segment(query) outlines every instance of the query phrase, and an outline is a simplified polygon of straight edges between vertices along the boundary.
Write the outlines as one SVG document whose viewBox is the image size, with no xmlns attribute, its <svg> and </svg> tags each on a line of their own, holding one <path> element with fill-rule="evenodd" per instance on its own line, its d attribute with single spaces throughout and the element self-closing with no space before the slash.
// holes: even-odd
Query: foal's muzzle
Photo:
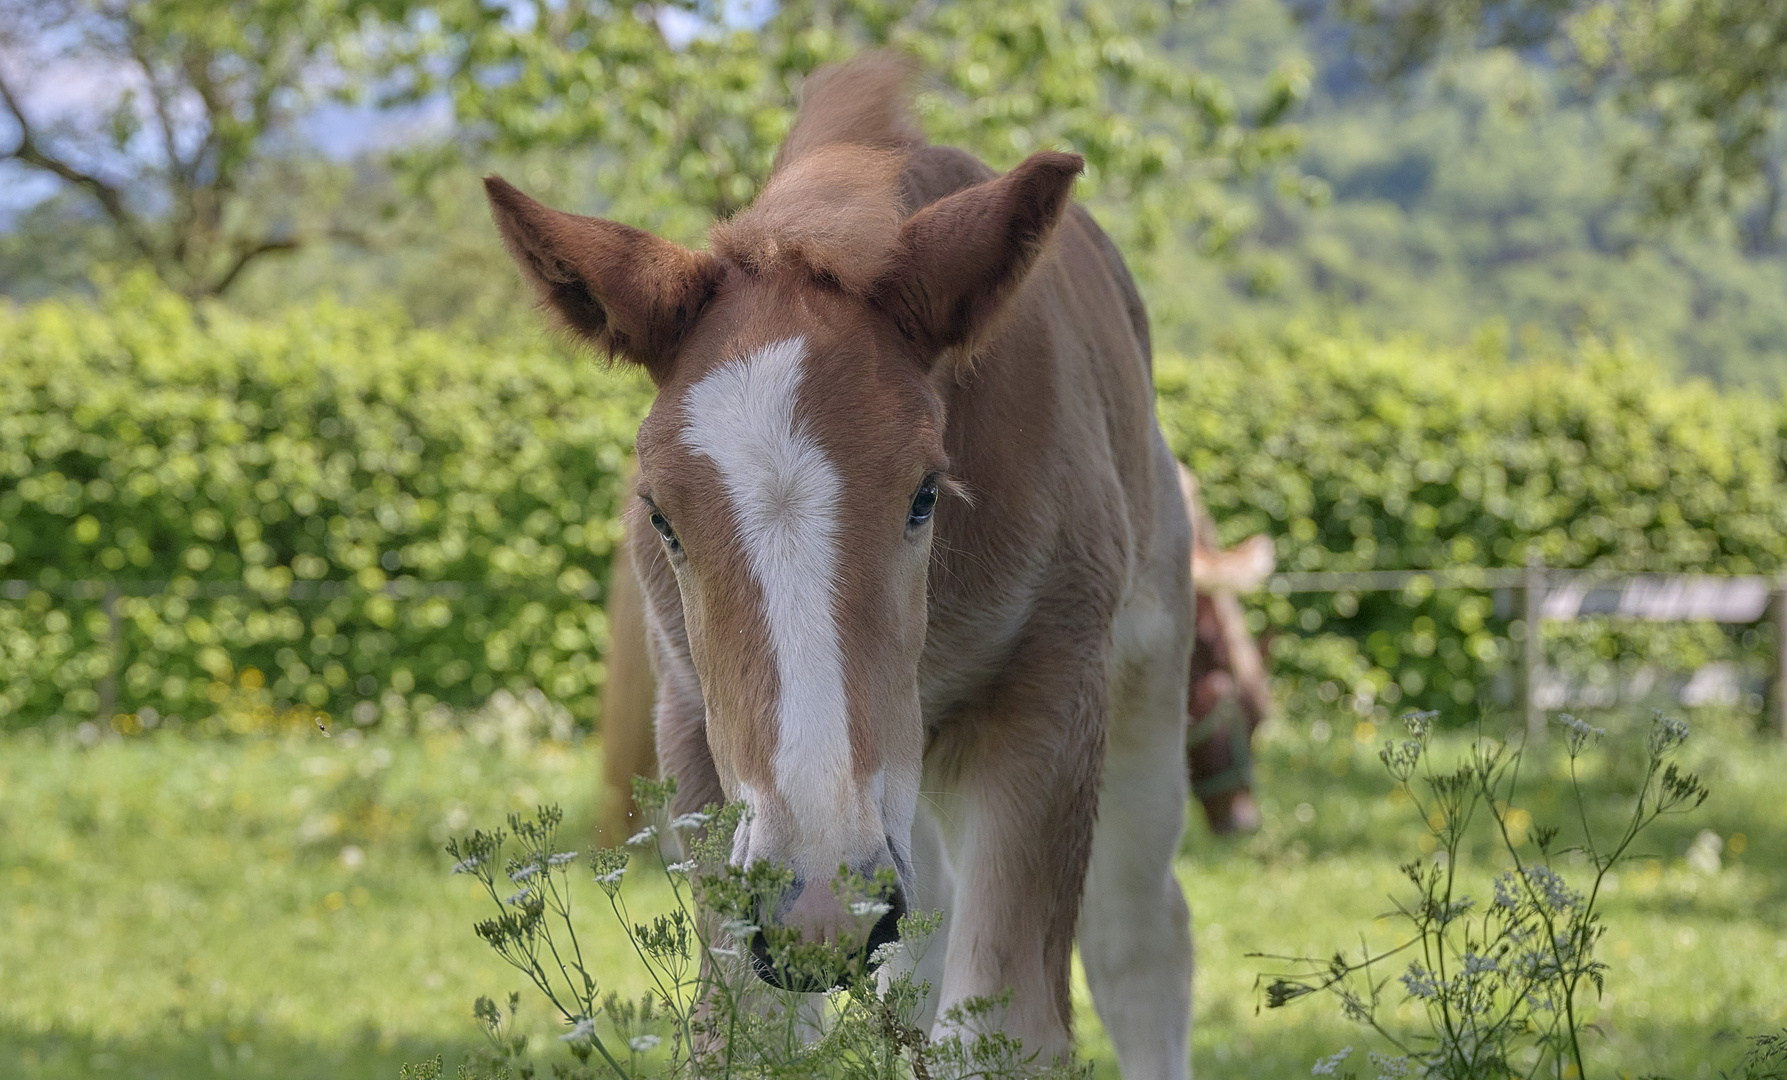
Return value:
<svg viewBox="0 0 1787 1080">
<path fill-rule="evenodd" d="M 908 912 L 902 889 L 897 888 L 885 899 L 890 909 L 879 916 L 864 942 L 852 954 L 847 947 L 838 950 L 845 955 L 831 954 L 823 965 L 807 950 L 796 948 L 780 963 L 772 955 L 766 935 L 761 929 L 754 933 L 750 945 L 752 968 L 759 978 L 777 988 L 806 993 L 822 992 L 841 984 L 848 972 L 839 964 L 855 959 L 865 972 L 872 969 L 874 953 L 883 945 L 900 941 L 899 920 Z"/>
</svg>

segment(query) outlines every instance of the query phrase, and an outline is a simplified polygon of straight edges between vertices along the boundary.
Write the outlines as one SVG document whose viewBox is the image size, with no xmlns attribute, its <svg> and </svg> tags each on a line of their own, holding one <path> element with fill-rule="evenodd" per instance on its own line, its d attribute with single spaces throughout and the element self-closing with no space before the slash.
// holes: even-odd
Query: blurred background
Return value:
<svg viewBox="0 0 1787 1080">
<path fill-rule="evenodd" d="M 1264 660 L 1276 716 L 1256 737 L 1259 831 L 1219 842 L 1195 823 L 1182 865 L 1200 925 L 1199 1068 L 1291 1076 L 1347 1038 L 1338 1017 L 1254 1015 L 1249 949 L 1321 951 L 1384 905 L 1400 836 L 1369 761 L 1380 732 L 1407 708 L 1438 709 L 1443 725 L 1537 726 L 1559 708 L 1617 727 L 1654 706 L 1694 716 L 1716 799 L 1632 887 L 1624 963 L 1638 991 L 1605 1004 L 1603 1052 L 1618 1066 L 1661 1059 L 1706 1076 L 1731 1033 L 1787 1020 L 1787 801 L 1780 798 L 1787 546 L 1787 8 L 1771 0 L 1206 0 L 1189 4 L 896 0 L 611 4 L 578 0 L 0 0 L 0 986 L 0 1076 L 395 1076 L 396 1062 L 471 1042 L 470 997 L 512 988 L 468 932 L 474 898 L 444 878 L 447 834 L 550 798 L 595 827 L 610 635 L 605 610 L 625 466 L 650 385 L 596 364 L 544 331 L 487 219 L 478 177 L 498 171 L 544 201 L 699 244 L 709 224 L 752 201 L 812 69 L 872 45 L 894 45 L 922 59 L 920 113 L 929 134 L 1004 167 L 1047 145 L 1087 155 L 1079 195 L 1124 248 L 1154 317 L 1160 420 L 1176 453 L 1197 472 L 1218 547 L 1269 536 L 1278 572 L 1238 608 Z M 1085 1012 L 1087 1050 L 1110 1071 L 1094 1018 Z"/>
</svg>

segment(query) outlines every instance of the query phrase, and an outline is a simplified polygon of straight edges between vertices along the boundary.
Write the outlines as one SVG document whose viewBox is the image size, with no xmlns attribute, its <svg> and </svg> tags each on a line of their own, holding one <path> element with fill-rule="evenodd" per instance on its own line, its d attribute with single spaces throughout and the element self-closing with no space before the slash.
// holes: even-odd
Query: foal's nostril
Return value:
<svg viewBox="0 0 1787 1080">
<path fill-rule="evenodd" d="M 866 944 L 867 953 L 872 958 L 879 946 L 896 942 L 900 940 L 899 921 L 906 913 L 907 909 L 902 890 L 896 888 L 888 900 L 891 909 L 879 918 L 872 929 Z"/>
</svg>

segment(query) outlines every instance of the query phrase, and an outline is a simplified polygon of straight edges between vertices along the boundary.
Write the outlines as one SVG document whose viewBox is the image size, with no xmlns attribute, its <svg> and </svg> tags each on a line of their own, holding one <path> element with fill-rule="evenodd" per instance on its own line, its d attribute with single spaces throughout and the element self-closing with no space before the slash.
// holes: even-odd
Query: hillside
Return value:
<svg viewBox="0 0 1787 1080">
<path fill-rule="evenodd" d="M 1582 333 L 1628 340 L 1676 371 L 1774 388 L 1787 382 L 1787 254 L 1748 258 L 1730 240 L 1679 228 L 1667 236 L 1646 230 L 1615 192 L 1613 161 L 1619 147 L 1640 134 L 1603 103 L 1585 100 L 1540 62 L 1503 52 L 1476 55 L 1410 85 L 1387 90 L 1365 80 L 1333 25 L 1295 23 L 1284 0 L 1211 0 L 1180 27 L 1173 45 L 1189 60 L 1228 80 L 1244 102 L 1259 79 L 1284 58 L 1301 55 L 1313 65 L 1312 97 L 1299 118 L 1307 139 L 1300 166 L 1332 190 L 1331 202 L 1314 208 L 1264 182 L 1249 197 L 1261 226 L 1233 263 L 1224 266 L 1184 246 L 1160 253 L 1147 286 L 1166 340 L 1195 351 L 1223 333 L 1269 331 L 1291 319 L 1357 327 L 1375 336 L 1414 333 L 1445 343 L 1475 342 L 1496 353 L 1552 352 Z"/>
</svg>

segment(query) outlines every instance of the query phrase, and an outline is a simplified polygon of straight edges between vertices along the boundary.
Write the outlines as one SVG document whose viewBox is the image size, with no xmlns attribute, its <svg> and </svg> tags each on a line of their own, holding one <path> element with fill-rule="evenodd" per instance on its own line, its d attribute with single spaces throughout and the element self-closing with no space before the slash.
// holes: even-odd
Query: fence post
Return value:
<svg viewBox="0 0 1787 1080">
<path fill-rule="evenodd" d="M 1774 635 L 1775 661 L 1772 685 L 1772 704 L 1780 737 L 1787 741 L 1787 572 L 1777 575 L 1771 602 Z"/>
<path fill-rule="evenodd" d="M 120 626 L 116 608 L 119 592 L 116 586 L 108 583 L 102 602 L 102 609 L 108 623 L 107 666 L 98 688 L 98 720 L 102 726 L 110 721 L 117 708 L 117 699 L 116 681 L 120 647 Z"/>
<path fill-rule="evenodd" d="M 1540 629 L 1544 599 L 1544 576 L 1542 559 L 1536 549 L 1529 549 L 1523 574 L 1521 612 L 1525 627 L 1525 636 L 1520 649 L 1520 695 L 1528 741 L 1536 743 L 1543 742 L 1546 736 L 1545 716 L 1537 701 L 1538 676 L 1542 662 L 1542 641 Z"/>
</svg>

